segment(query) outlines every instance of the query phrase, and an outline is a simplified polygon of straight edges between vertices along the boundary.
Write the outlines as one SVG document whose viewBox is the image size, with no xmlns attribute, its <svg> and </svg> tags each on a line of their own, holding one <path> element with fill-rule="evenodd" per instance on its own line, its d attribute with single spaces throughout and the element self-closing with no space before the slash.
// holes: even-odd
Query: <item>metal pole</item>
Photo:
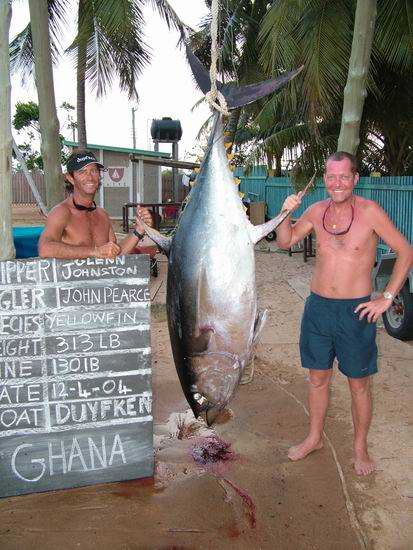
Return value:
<svg viewBox="0 0 413 550">
<path fill-rule="evenodd" d="M 131 109 L 132 113 L 132 133 L 133 145 L 133 149 L 136 149 L 136 138 L 135 119 L 135 112 L 137 108 L 133 108 Z"/>
<path fill-rule="evenodd" d="M 159 166 L 157 172 L 157 178 L 158 194 L 158 198 L 159 202 L 162 202 L 162 179 L 161 166 Z M 155 152 L 159 152 L 159 142 L 155 140 L 154 141 L 154 150 Z M 162 214 L 163 210 L 163 208 L 161 212 Z"/>
<path fill-rule="evenodd" d="M 129 162 L 131 163 L 132 175 L 132 187 L 131 194 L 130 194 L 133 198 L 137 196 L 137 167 L 135 163 L 130 161 Z M 133 145 L 134 153 L 136 153 L 136 139 L 135 116 L 135 112 L 138 108 L 133 108 L 131 109 L 132 113 L 132 133 Z"/>
<path fill-rule="evenodd" d="M 174 202 L 180 202 L 180 196 L 179 198 L 180 190 L 180 186 L 178 170 L 177 168 L 172 168 L 172 178 L 173 186 L 174 198 Z M 177 161 L 178 159 L 178 142 L 173 142 L 172 145 L 172 158 Z"/>
</svg>

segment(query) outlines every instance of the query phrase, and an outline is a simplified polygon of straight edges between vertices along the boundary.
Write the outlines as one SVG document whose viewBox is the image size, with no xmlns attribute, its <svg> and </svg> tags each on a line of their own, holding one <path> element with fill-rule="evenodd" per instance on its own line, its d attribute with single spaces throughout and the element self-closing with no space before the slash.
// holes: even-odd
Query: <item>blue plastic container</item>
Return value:
<svg viewBox="0 0 413 550">
<path fill-rule="evenodd" d="M 43 226 L 28 226 L 24 227 L 17 227 L 13 228 L 13 238 L 16 251 L 16 258 L 18 259 L 36 257 L 38 256 L 38 241 L 44 228 Z"/>
</svg>

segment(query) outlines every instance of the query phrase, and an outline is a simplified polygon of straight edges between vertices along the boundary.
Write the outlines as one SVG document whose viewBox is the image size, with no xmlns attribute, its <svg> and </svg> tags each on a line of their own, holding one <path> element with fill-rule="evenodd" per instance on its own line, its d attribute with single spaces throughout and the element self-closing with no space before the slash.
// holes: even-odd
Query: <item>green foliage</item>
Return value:
<svg viewBox="0 0 413 550">
<path fill-rule="evenodd" d="M 273 96 L 243 108 L 232 135 L 236 154 L 245 161 L 244 167 L 264 163 L 281 173 L 281 159 L 287 160 L 293 182 L 299 188 L 316 172 L 321 175 L 326 156 L 335 151 L 340 130 L 344 88 L 346 84 L 352 41 L 356 0 L 279 0 L 272 2 L 261 0 L 226 0 L 221 6 L 219 33 L 221 78 L 244 84 L 273 77 L 282 72 L 304 65 L 304 70 L 285 88 Z M 380 0 L 377 4 L 377 17 L 371 65 L 367 83 L 368 95 L 365 102 L 358 155 L 362 172 L 367 175 L 374 169 L 385 175 L 404 175 L 413 173 L 413 94 L 409 93 L 413 86 L 413 3 L 409 0 Z M 206 66 L 210 66 L 210 27 L 211 19 L 210 15 L 201 22 L 200 31 L 191 35 L 190 40 L 195 53 Z"/>
<path fill-rule="evenodd" d="M 35 144 L 40 142 L 40 130 L 38 122 L 39 118 L 39 106 L 35 103 L 30 101 L 26 103 L 20 102 L 16 103 L 15 113 L 13 117 L 12 124 L 19 134 L 24 132 L 26 140 L 18 145 L 20 150 L 29 170 L 33 170 L 38 169 L 43 170 L 43 159 Z M 61 149 L 61 163 L 64 165 L 69 154 L 63 143 L 65 138 L 62 134 L 59 134 Z M 76 108 L 67 102 L 63 102 L 60 108 L 67 112 L 72 111 Z M 65 125 L 69 126 L 66 120 Z M 76 123 L 72 121 L 72 124 L 76 125 Z"/>
<path fill-rule="evenodd" d="M 39 108 L 37 104 L 32 101 L 26 102 L 28 103 L 18 102 L 16 103 L 15 112 L 12 122 L 13 127 L 17 130 L 21 130 L 25 128 L 31 128 L 38 132 L 39 130 Z"/>
<path fill-rule="evenodd" d="M 26 142 L 18 145 L 20 151 L 26 163 L 27 167 L 30 171 L 38 169 L 43 169 L 43 160 L 41 156 L 37 150 L 33 150 L 32 146 L 30 142 Z M 13 158 L 15 158 L 15 155 L 13 151 Z"/>
<path fill-rule="evenodd" d="M 282 91 L 276 111 L 278 121 L 295 120 L 308 127 L 312 136 L 312 144 L 305 137 L 297 144 L 297 128 L 290 125 L 292 142 L 288 143 L 288 138 L 280 127 L 282 123 L 273 124 L 273 133 L 269 132 L 266 137 L 287 147 L 300 145 L 299 160 L 309 174 L 316 162 L 321 163 L 324 155 L 335 150 L 340 126 L 343 93 L 347 75 L 347 66 L 350 56 L 356 2 L 348 0 L 329 2 L 325 0 L 304 0 L 293 2 L 281 0 L 274 4 L 263 22 L 260 37 L 262 42 L 261 61 L 268 72 L 275 70 L 280 66 L 290 69 L 302 62 L 306 63 L 304 71 L 291 85 L 290 90 L 297 99 L 296 108 L 287 91 Z M 368 77 L 368 95 L 365 102 L 358 154 L 362 171 L 367 174 L 373 169 L 385 174 L 411 174 L 413 144 L 412 121 L 412 94 L 406 93 L 411 87 L 411 77 L 413 65 L 413 6 L 405 0 L 382 0 L 377 3 L 377 18 L 370 71 Z M 266 112 L 261 118 L 271 120 L 270 113 Z M 265 141 L 258 144 L 259 148 L 264 146 Z"/>
</svg>

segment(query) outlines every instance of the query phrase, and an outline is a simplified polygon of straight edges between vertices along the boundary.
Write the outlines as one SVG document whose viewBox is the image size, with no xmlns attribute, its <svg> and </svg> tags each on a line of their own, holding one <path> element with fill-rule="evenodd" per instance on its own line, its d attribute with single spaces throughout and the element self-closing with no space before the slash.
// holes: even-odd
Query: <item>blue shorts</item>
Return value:
<svg viewBox="0 0 413 550">
<path fill-rule="evenodd" d="M 377 369 L 376 323 L 370 323 L 364 318 L 359 321 L 359 314 L 353 313 L 357 305 L 370 300 L 370 296 L 354 299 L 330 299 L 311 293 L 306 302 L 301 324 L 300 347 L 301 361 L 304 368 L 320 370 L 326 370 L 331 369 L 335 358 L 337 358 L 340 371 L 349 378 L 362 378 L 374 374 Z"/>
</svg>

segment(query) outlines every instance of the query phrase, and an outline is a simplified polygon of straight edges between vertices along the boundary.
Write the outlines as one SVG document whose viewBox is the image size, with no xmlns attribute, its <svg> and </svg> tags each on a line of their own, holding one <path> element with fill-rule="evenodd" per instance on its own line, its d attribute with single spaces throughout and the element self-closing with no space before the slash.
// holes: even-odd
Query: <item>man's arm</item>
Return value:
<svg viewBox="0 0 413 550">
<path fill-rule="evenodd" d="M 90 257 L 107 258 L 114 258 L 119 254 L 120 248 L 114 240 L 99 246 L 72 245 L 62 242 L 62 239 L 65 228 L 69 222 L 70 215 L 67 209 L 64 205 L 59 205 L 51 211 L 46 220 L 45 228 L 41 235 L 39 242 L 38 249 L 40 257 L 52 257 L 60 259 L 78 259 Z"/>
<path fill-rule="evenodd" d="M 153 226 L 153 221 L 152 216 L 150 212 L 147 208 L 142 207 L 138 207 L 135 222 L 135 226 L 134 230 L 142 237 L 137 236 L 133 232 L 126 237 L 120 244 L 121 250 L 121 254 L 127 254 L 131 252 L 143 238 L 145 234 L 145 224 L 151 227 Z"/>
<path fill-rule="evenodd" d="M 282 210 L 289 210 L 291 213 L 278 227 L 276 231 L 277 237 L 276 241 L 279 248 L 284 249 L 288 249 L 301 240 L 306 236 L 311 233 L 313 226 L 310 215 L 311 207 L 306 210 L 302 216 L 298 219 L 294 225 L 291 224 L 291 214 L 301 205 L 301 198 L 300 193 L 297 195 L 290 195 L 284 202 Z"/>
<path fill-rule="evenodd" d="M 399 292 L 403 285 L 413 264 L 413 249 L 407 240 L 394 225 L 388 216 L 378 204 L 372 202 L 370 217 L 373 221 L 373 228 L 376 234 L 395 252 L 397 256 L 390 279 L 385 290 L 395 296 Z M 388 309 L 389 309 L 392 303 L 392 299 L 387 299 L 381 294 L 379 297 L 364 304 L 360 304 L 356 309 L 356 312 L 360 312 L 360 318 L 367 316 L 368 322 L 377 321 L 378 317 Z"/>
</svg>

